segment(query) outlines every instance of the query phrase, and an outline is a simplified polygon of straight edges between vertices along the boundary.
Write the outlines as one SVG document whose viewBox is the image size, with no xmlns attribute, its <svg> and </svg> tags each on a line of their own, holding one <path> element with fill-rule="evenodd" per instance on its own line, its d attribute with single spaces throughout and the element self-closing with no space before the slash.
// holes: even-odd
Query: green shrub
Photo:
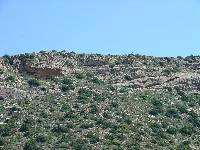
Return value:
<svg viewBox="0 0 200 150">
<path fill-rule="evenodd" d="M 93 128 L 94 126 L 94 124 L 93 123 L 89 123 L 85 122 L 86 123 L 82 123 L 80 126 L 80 128 L 85 129 Z"/>
<path fill-rule="evenodd" d="M 21 132 L 27 132 L 30 128 L 30 126 L 29 125 L 24 123 L 24 125 L 23 123 L 19 130 Z"/>
<path fill-rule="evenodd" d="M 90 79 L 94 77 L 94 74 L 90 72 L 87 72 L 86 75 L 88 79 Z"/>
<path fill-rule="evenodd" d="M 198 114 L 193 111 L 189 111 L 188 114 L 189 115 L 193 118 L 198 118 Z"/>
<path fill-rule="evenodd" d="M 88 137 L 90 142 L 92 144 L 98 143 L 100 141 L 99 136 L 99 135 L 92 132 L 90 132 L 86 135 L 87 139 Z"/>
<path fill-rule="evenodd" d="M 32 139 L 33 140 L 29 140 L 29 141 L 25 143 L 23 150 L 39 150 L 39 148 L 37 146 L 36 141 Z"/>
<path fill-rule="evenodd" d="M 70 79 L 66 78 L 65 77 L 62 81 L 63 84 L 68 85 L 72 85 L 73 83 L 74 82 Z"/>
<path fill-rule="evenodd" d="M 1 138 L 0 139 L 0 146 L 4 146 L 5 142 L 5 140 Z"/>
<path fill-rule="evenodd" d="M 171 73 L 175 73 L 179 70 L 178 69 L 177 67 L 172 67 L 174 68 L 167 68 L 162 71 L 162 73 L 166 76 L 173 74 Z"/>
<path fill-rule="evenodd" d="M 41 84 L 38 80 L 34 79 L 30 79 L 28 82 L 29 86 L 33 87 L 37 87 L 41 85 Z"/>
<path fill-rule="evenodd" d="M 64 112 L 68 112 L 72 110 L 70 105 L 68 104 L 63 104 L 61 108 L 61 111 Z"/>
<path fill-rule="evenodd" d="M 173 134 L 173 135 L 177 133 L 177 129 L 174 127 L 169 127 L 166 131 L 167 133 L 172 134 Z"/>
<path fill-rule="evenodd" d="M 162 112 L 157 109 L 154 108 L 150 110 L 149 113 L 151 115 L 156 116 L 160 114 Z"/>
<path fill-rule="evenodd" d="M 118 108 L 119 107 L 119 103 L 116 101 L 111 101 L 110 103 L 110 107 L 113 108 Z"/>
<path fill-rule="evenodd" d="M 132 124 L 132 120 L 130 116 L 124 113 L 120 116 L 123 116 L 117 121 L 122 122 L 129 125 Z"/>
<path fill-rule="evenodd" d="M 90 97 L 92 97 L 93 92 L 88 89 L 81 88 L 80 90 L 79 88 L 78 95 L 78 100 L 83 103 L 87 102 L 88 101 Z"/>
<path fill-rule="evenodd" d="M 93 114 L 97 114 L 99 111 L 97 104 L 92 104 L 90 107 L 90 111 L 89 112 Z"/>
<path fill-rule="evenodd" d="M 187 107 L 184 105 L 177 105 L 177 109 L 181 112 L 179 113 L 187 113 L 188 111 L 187 112 Z"/>
<path fill-rule="evenodd" d="M 66 111 L 64 118 L 72 119 L 76 119 L 78 116 L 72 111 L 68 111 L 67 113 Z"/>
<path fill-rule="evenodd" d="M 37 136 L 36 137 L 36 141 L 39 143 L 45 143 L 48 139 L 46 135 L 41 134 Z"/>
<path fill-rule="evenodd" d="M 151 128 L 153 133 L 151 134 L 160 140 L 162 139 L 166 139 L 167 138 L 166 131 L 165 133 L 162 127 L 162 124 L 156 123 L 152 123 L 151 125 L 150 123 L 150 128 Z M 158 141 L 156 142 L 160 142 L 162 141 Z"/>
<path fill-rule="evenodd" d="M 31 59 L 33 59 L 35 57 L 33 53 L 32 54 L 26 53 L 24 54 L 20 54 L 19 57 L 20 60 Z"/>
<path fill-rule="evenodd" d="M 182 96 L 186 96 L 184 91 L 181 90 L 180 87 L 174 87 L 174 88 L 176 91 L 178 95 Z"/>
<path fill-rule="evenodd" d="M 130 81 L 132 80 L 132 77 L 128 75 L 125 75 L 124 78 L 125 80 Z"/>
<path fill-rule="evenodd" d="M 92 77 L 94 78 L 90 79 L 91 82 L 96 84 L 100 84 L 104 82 L 102 81 L 96 77 Z"/>
<path fill-rule="evenodd" d="M 112 118 L 112 114 L 109 112 L 104 112 L 103 115 L 103 117 L 107 119 L 111 119 Z"/>
<path fill-rule="evenodd" d="M 4 58 L 4 62 L 8 64 L 13 65 L 13 62 L 10 56 L 8 55 L 4 55 L 3 58 Z"/>
<path fill-rule="evenodd" d="M 193 127 L 189 126 L 183 126 L 185 127 L 181 128 L 179 132 L 184 135 L 192 135 L 193 133 Z"/>
<path fill-rule="evenodd" d="M 67 123 L 65 127 L 70 129 L 74 129 L 76 126 L 76 125 L 70 122 L 68 124 Z"/>
<path fill-rule="evenodd" d="M 51 52 L 56 53 L 58 51 L 55 50 L 51 50 Z M 58 52 L 58 53 L 59 53 L 60 52 Z"/>
<path fill-rule="evenodd" d="M 24 121 L 21 126 L 19 130 L 21 132 L 26 132 L 30 130 L 34 124 L 34 120 L 32 118 L 28 118 L 25 120 Z"/>
<path fill-rule="evenodd" d="M 127 93 L 128 92 L 128 88 L 124 87 L 121 87 L 119 91 L 119 93 Z"/>
<path fill-rule="evenodd" d="M 158 62 L 159 66 L 164 67 L 166 66 L 165 62 L 161 61 Z"/>
<path fill-rule="evenodd" d="M 0 96 L 0 101 L 4 100 L 4 97 L 2 96 Z"/>
<path fill-rule="evenodd" d="M 165 75 L 169 75 L 173 72 L 172 71 L 169 67 L 168 69 L 165 69 L 161 72 Z"/>
<path fill-rule="evenodd" d="M 0 75 L 4 73 L 4 70 L 2 69 L 0 69 Z"/>
<path fill-rule="evenodd" d="M 40 89 L 43 91 L 47 91 L 46 87 L 41 87 Z"/>
<path fill-rule="evenodd" d="M 112 128 L 116 125 L 115 124 L 108 120 L 107 119 L 99 118 L 100 119 L 96 120 L 96 125 L 100 125 L 103 129 Z"/>
<path fill-rule="evenodd" d="M 181 96 L 181 100 L 185 102 L 188 102 L 189 100 L 189 99 L 186 95 L 182 95 L 184 96 Z"/>
<path fill-rule="evenodd" d="M 44 118 L 48 118 L 48 113 L 44 111 L 43 110 L 40 114 L 40 117 Z"/>
<path fill-rule="evenodd" d="M 154 97 L 152 94 L 154 93 L 150 93 L 145 91 L 144 92 L 140 92 L 139 95 L 139 97 L 143 100 L 148 101 L 150 101 L 155 98 Z"/>
<path fill-rule="evenodd" d="M 58 125 L 52 129 L 52 132 L 60 134 L 63 133 L 68 133 L 69 132 L 69 128 L 59 125 Z"/>
<path fill-rule="evenodd" d="M 157 141 L 160 146 L 164 146 L 165 145 L 165 141 L 164 143 L 163 139 L 167 139 L 168 137 L 165 131 L 161 130 L 160 131 L 154 132 L 152 135 L 157 138 Z"/>
<path fill-rule="evenodd" d="M 152 108 L 149 112 L 150 116 L 151 115 L 157 116 L 158 115 L 161 113 L 163 113 L 164 109 L 163 111 L 163 103 L 162 105 L 161 101 L 157 100 L 153 100 L 152 102 L 153 106 L 153 110 Z"/>
<path fill-rule="evenodd" d="M 178 111 L 176 109 L 172 108 L 168 109 L 165 115 L 168 117 L 173 118 L 174 117 L 175 118 L 179 118 L 180 117 Z"/>
<path fill-rule="evenodd" d="M 190 63 L 195 63 L 197 61 L 197 57 L 193 55 L 191 55 L 186 57 L 185 57 L 184 61 L 188 61 Z"/>
<path fill-rule="evenodd" d="M 9 76 L 5 79 L 8 81 L 14 82 L 16 80 L 15 76 L 11 76 L 13 75 Z"/>
<path fill-rule="evenodd" d="M 158 123 L 152 123 L 150 126 L 150 127 L 152 130 L 152 131 L 157 133 L 162 131 L 162 125 Z"/>
<path fill-rule="evenodd" d="M 2 125 L 0 125 L 0 137 L 6 137 L 11 135 L 12 133 L 12 127 L 6 124 L 7 125 L 4 124 Z"/>
<path fill-rule="evenodd" d="M 113 85 L 108 85 L 108 87 L 113 93 L 116 89 L 116 87 L 112 86 Z"/>
<path fill-rule="evenodd" d="M 116 62 L 115 60 L 115 65 L 121 65 L 123 63 L 122 60 L 117 60 Z"/>
<path fill-rule="evenodd" d="M 195 126 L 196 127 L 200 127 L 200 120 L 198 116 L 199 115 L 192 111 L 188 113 L 189 117 L 188 118 L 188 122 L 192 123 L 194 127 Z"/>
<path fill-rule="evenodd" d="M 12 106 L 9 111 L 9 113 L 10 115 L 14 113 L 15 112 L 20 111 L 20 108 L 16 107 L 17 106 Z"/>
<path fill-rule="evenodd" d="M 66 92 L 70 90 L 74 90 L 76 88 L 72 85 L 62 85 L 61 88 L 62 92 Z"/>
<path fill-rule="evenodd" d="M 79 89 L 78 93 L 79 95 L 83 95 L 87 97 L 91 97 L 92 95 L 92 91 L 88 89 L 80 88 L 82 89 Z"/>
<path fill-rule="evenodd" d="M 73 141 L 71 145 L 73 150 L 91 150 L 91 146 L 89 146 L 89 144 L 88 140 L 84 139 L 75 139 L 77 140 Z"/>
<path fill-rule="evenodd" d="M 127 149 L 134 150 L 141 150 L 141 148 L 139 142 L 137 142 L 134 138 L 133 140 L 131 139 L 130 138 L 127 144 L 126 143 Z"/>
<path fill-rule="evenodd" d="M 86 77 L 81 73 L 77 73 L 76 76 L 77 79 L 84 79 Z"/>
<path fill-rule="evenodd" d="M 60 82 L 59 78 L 51 76 L 49 79 L 51 82 L 59 83 Z"/>
<path fill-rule="evenodd" d="M 163 87 L 169 92 L 172 92 L 173 90 L 173 88 L 168 86 L 167 87 Z"/>
<path fill-rule="evenodd" d="M 192 150 L 192 148 L 190 146 L 190 141 L 185 141 L 181 143 L 180 143 L 176 150 Z"/>
<path fill-rule="evenodd" d="M 188 105 L 190 107 L 195 107 L 196 106 L 196 102 L 195 101 L 191 101 Z"/>
<path fill-rule="evenodd" d="M 115 138 L 116 139 L 111 140 L 112 145 L 115 145 L 117 147 L 113 149 L 118 149 L 116 148 L 120 147 L 121 143 L 121 141 L 119 141 L 119 140 Z"/>
<path fill-rule="evenodd" d="M 115 137 L 114 134 L 107 133 L 105 136 L 105 138 L 111 140 L 111 141 L 114 140 Z"/>
<path fill-rule="evenodd" d="M 106 98 L 101 95 L 103 94 L 94 94 L 93 100 L 99 102 L 104 101 Z"/>
<path fill-rule="evenodd" d="M 162 102 L 159 100 L 153 100 L 152 103 L 154 107 L 158 108 L 163 106 Z"/>
<path fill-rule="evenodd" d="M 48 53 L 44 50 L 41 50 L 39 53 L 43 54 Z"/>
</svg>

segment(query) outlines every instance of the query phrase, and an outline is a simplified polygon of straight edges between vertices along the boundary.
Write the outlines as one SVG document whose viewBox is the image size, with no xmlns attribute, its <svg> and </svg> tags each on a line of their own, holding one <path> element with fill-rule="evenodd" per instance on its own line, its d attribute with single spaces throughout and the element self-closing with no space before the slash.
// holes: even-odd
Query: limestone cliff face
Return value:
<svg viewBox="0 0 200 150">
<path fill-rule="evenodd" d="M 51 68 L 47 66 L 44 65 L 43 67 L 39 66 L 38 67 L 33 65 L 29 59 L 23 59 L 13 58 L 14 65 L 18 68 L 20 72 L 26 72 L 31 75 L 37 78 L 46 79 L 53 77 L 59 76 L 63 76 L 62 70 L 63 71 L 61 68 Z"/>
<path fill-rule="evenodd" d="M 40 68 L 33 67 L 26 65 L 25 64 L 24 68 L 26 71 L 37 78 L 47 79 L 52 77 L 59 76 L 63 76 L 62 69 L 58 68 L 46 68 L 48 67 Z"/>
<path fill-rule="evenodd" d="M 98 78 L 102 80 L 107 81 L 111 84 L 116 85 L 130 86 L 136 88 L 150 88 L 148 89 L 178 86 L 182 88 L 196 89 L 200 90 L 200 57 L 193 57 L 185 59 L 181 58 L 168 58 L 145 56 L 138 56 L 136 55 L 132 56 L 96 55 L 63 53 L 55 52 L 50 52 L 48 53 L 35 53 L 27 55 L 12 56 L 9 60 L 12 65 L 3 62 L 3 59 L 0 59 L 0 67 L 8 68 L 9 71 L 16 70 L 17 74 L 19 72 L 22 74 L 27 73 L 37 78 L 46 79 L 53 77 L 60 76 L 71 76 L 75 74 L 80 73 L 84 74 L 91 73 L 98 77 Z"/>
</svg>

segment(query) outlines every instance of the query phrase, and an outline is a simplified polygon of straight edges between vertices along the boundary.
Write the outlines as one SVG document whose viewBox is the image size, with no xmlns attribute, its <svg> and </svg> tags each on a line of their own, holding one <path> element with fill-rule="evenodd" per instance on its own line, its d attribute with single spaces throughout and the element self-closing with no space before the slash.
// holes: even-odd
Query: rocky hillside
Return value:
<svg viewBox="0 0 200 150">
<path fill-rule="evenodd" d="M 129 54 L 120 56 L 116 55 L 84 54 L 76 54 L 73 52 L 68 53 L 64 51 L 60 52 L 53 51 L 49 52 L 42 51 L 38 53 L 24 54 L 13 56 L 6 55 L 0 58 L 0 149 L 24 150 L 49 149 L 73 149 L 77 150 L 86 149 L 107 149 L 160 150 L 191 150 L 200 150 L 200 70 L 200 56 L 176 57 L 177 58 L 168 57 L 155 57 Z"/>
</svg>

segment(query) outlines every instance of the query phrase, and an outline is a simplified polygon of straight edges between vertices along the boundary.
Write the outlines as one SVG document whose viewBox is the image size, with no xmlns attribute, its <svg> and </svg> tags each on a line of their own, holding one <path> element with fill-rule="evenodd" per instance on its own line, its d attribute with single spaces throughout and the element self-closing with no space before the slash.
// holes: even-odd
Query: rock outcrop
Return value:
<svg viewBox="0 0 200 150">
<path fill-rule="evenodd" d="M 37 78 L 46 79 L 59 76 L 63 76 L 62 69 L 58 68 L 48 68 L 46 67 L 42 68 L 32 67 L 27 65 L 24 67 L 27 72 L 32 75 L 36 77 Z"/>
</svg>

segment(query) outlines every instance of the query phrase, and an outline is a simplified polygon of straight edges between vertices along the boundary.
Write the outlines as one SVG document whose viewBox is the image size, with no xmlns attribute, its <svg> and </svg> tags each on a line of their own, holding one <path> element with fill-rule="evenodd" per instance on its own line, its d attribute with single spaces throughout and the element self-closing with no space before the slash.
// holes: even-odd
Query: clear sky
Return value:
<svg viewBox="0 0 200 150">
<path fill-rule="evenodd" d="M 183 56 L 192 54 L 199 55 L 200 49 L 200 0 L 0 0 L 0 55 L 7 54 L 12 54 L 52 49 L 61 50 L 74 51 L 80 53 L 124 54 L 133 53 L 137 53 L 158 56 L 174 56 L 181 55 Z"/>
</svg>

